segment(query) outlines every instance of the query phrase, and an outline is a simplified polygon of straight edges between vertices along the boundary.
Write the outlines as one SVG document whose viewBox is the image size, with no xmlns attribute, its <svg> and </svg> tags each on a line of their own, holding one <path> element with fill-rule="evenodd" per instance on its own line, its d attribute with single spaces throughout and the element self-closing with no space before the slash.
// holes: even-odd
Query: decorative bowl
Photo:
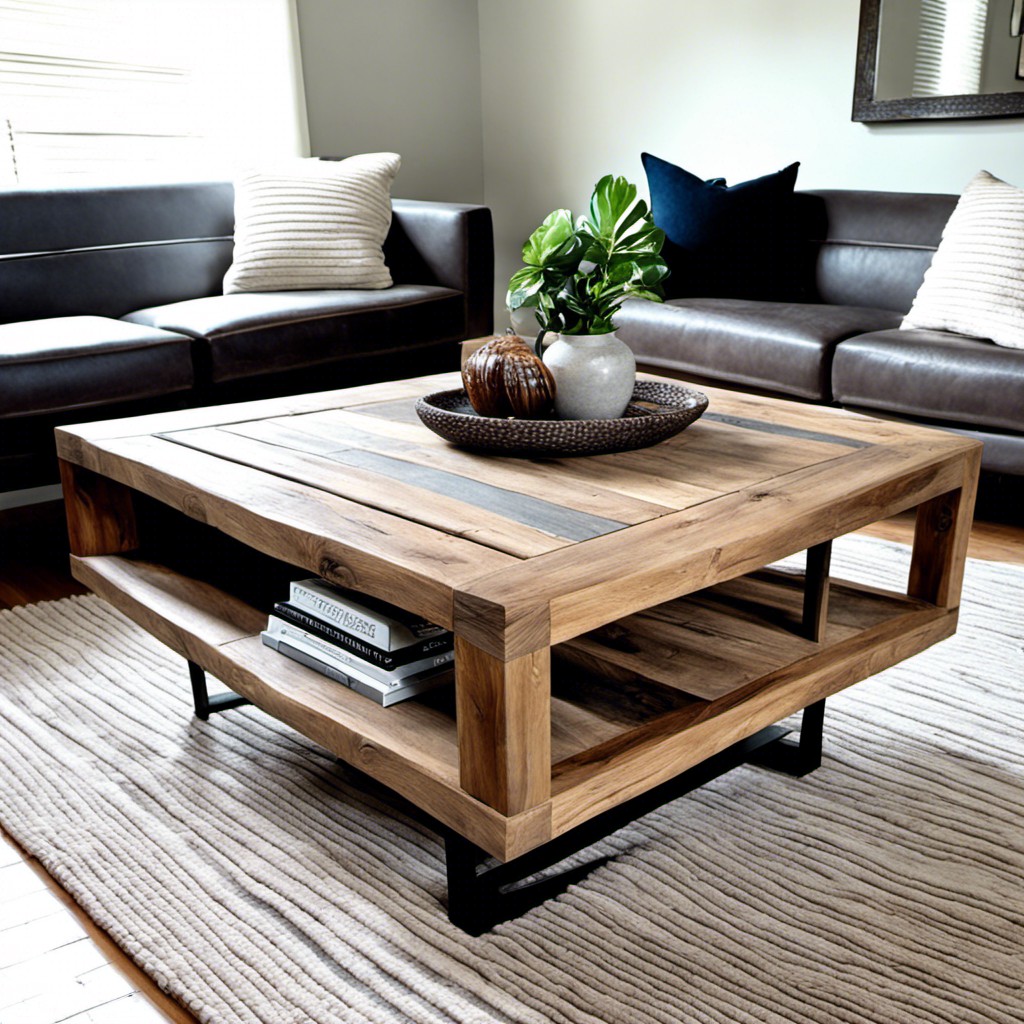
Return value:
<svg viewBox="0 0 1024 1024">
<path fill-rule="evenodd" d="M 677 434 L 699 418 L 708 406 L 708 399 L 703 393 L 683 386 L 661 382 L 637 380 L 632 398 L 622 418 L 602 420 L 572 420 L 500 418 L 479 416 L 472 407 L 464 390 L 459 389 L 436 392 L 420 398 L 416 405 L 417 414 L 428 428 L 451 443 L 474 450 L 507 455 L 534 457 L 561 457 L 605 454 L 647 447 Z"/>
</svg>

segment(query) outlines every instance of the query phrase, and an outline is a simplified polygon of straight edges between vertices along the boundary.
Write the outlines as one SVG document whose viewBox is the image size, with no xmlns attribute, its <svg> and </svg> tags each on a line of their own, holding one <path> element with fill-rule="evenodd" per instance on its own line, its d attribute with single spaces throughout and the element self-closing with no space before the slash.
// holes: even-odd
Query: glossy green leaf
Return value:
<svg viewBox="0 0 1024 1024">
<path fill-rule="evenodd" d="M 595 186 L 587 213 L 574 220 L 569 209 L 554 210 L 534 232 L 523 248 L 524 266 L 511 277 L 507 297 L 508 308 L 535 307 L 543 329 L 574 334 L 604 333 L 613 329 L 614 314 L 626 297 L 633 296 L 660 300 L 660 283 L 669 273 L 660 253 L 665 236 L 653 223 L 647 203 L 637 197 L 637 188 L 624 178 L 605 175 Z"/>
</svg>

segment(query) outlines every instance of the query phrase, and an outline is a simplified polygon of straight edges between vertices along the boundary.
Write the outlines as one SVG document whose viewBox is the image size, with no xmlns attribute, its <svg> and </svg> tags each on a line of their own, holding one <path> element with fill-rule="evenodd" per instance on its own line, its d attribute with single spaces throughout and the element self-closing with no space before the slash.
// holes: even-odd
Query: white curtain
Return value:
<svg viewBox="0 0 1024 1024">
<path fill-rule="evenodd" d="M 921 21 L 914 69 L 913 96 L 975 94 L 980 91 L 988 0 L 921 0 Z"/>
<path fill-rule="evenodd" d="M 0 183 L 33 186 L 167 181 L 226 177 L 255 162 L 309 154 L 294 0 L 0 0 Z"/>
</svg>

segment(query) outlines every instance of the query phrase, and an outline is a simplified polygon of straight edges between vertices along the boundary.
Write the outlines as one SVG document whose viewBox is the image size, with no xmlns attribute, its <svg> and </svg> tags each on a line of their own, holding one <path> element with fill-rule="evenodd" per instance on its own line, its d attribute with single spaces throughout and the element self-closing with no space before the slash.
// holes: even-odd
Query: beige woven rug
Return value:
<svg viewBox="0 0 1024 1024">
<path fill-rule="evenodd" d="M 204 1021 L 237 1022 L 681 1022 L 882 1022 L 1019 1023 L 1024 1017 L 1024 569 L 972 561 L 959 634 L 941 646 L 828 702 L 825 765 L 802 781 L 746 767 L 640 821 L 606 844 L 618 856 L 559 899 L 476 940 L 450 926 L 438 901 L 444 893 L 441 845 L 431 833 L 346 784 L 344 770 L 326 754 L 251 708 L 216 716 L 207 725 L 192 719 L 185 664 L 95 598 L 77 598 L 0 613 L 0 820 L 146 970 Z M 833 572 L 895 587 L 903 580 L 906 548 L 855 537 L 835 555 Z"/>
</svg>

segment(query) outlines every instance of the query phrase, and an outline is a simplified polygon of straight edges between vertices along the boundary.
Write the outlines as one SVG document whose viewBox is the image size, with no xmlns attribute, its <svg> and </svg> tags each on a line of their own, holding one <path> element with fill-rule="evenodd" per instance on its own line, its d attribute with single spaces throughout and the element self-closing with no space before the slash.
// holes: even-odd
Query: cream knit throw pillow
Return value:
<svg viewBox="0 0 1024 1024">
<path fill-rule="evenodd" d="M 941 241 L 912 306 L 901 325 L 902 329 L 919 328 L 940 329 L 991 340 L 1001 346 L 1024 349 L 1024 192 L 982 170 L 968 184 L 943 231 Z"/>
<path fill-rule="evenodd" d="M 319 289 L 379 289 L 391 286 L 392 280 L 381 248 L 391 223 L 390 187 L 401 163 L 398 153 L 374 153 L 354 156 L 338 162 L 309 159 L 287 162 L 276 169 L 248 174 L 235 184 L 235 241 L 233 262 L 224 279 L 224 293 Z"/>
</svg>

